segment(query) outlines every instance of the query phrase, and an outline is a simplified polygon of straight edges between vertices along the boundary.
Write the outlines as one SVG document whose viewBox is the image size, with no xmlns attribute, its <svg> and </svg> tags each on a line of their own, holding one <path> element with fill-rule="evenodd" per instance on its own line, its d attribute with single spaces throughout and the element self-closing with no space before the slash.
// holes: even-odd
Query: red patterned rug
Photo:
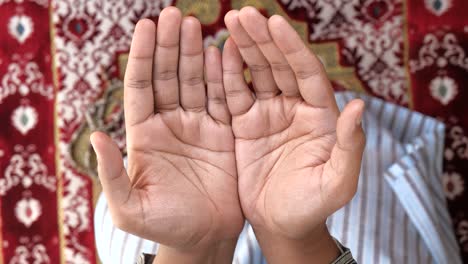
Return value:
<svg viewBox="0 0 468 264">
<path fill-rule="evenodd" d="M 97 263 L 93 234 L 93 204 L 100 190 L 95 171 L 95 158 L 89 143 L 90 131 L 98 129 L 107 131 L 124 149 L 124 137 L 122 114 L 122 79 L 133 28 L 138 19 L 147 17 L 156 19 L 162 7 L 172 4 L 201 19 L 206 44 L 222 46 L 227 35 L 222 18 L 228 10 L 248 5 L 256 6 L 266 15 L 279 14 L 286 16 L 323 61 L 336 88 L 362 91 L 439 118 L 447 124 L 444 184 L 455 231 L 465 258 L 468 263 L 468 192 L 464 191 L 468 178 L 468 119 L 465 115 L 468 111 L 468 91 L 462 88 L 468 84 L 468 20 L 466 16 L 468 2 L 461 0 L 350 0 L 343 1 L 323 0 L 205 0 L 201 1 L 181 0 L 92 0 L 0 0 L 0 161 L 0 247 L 0 263 Z"/>
</svg>

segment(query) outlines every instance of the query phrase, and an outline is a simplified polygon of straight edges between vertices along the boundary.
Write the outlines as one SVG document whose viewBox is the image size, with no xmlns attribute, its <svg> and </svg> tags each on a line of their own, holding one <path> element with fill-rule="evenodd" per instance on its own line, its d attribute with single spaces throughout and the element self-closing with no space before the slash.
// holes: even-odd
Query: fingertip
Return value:
<svg viewBox="0 0 468 264">
<path fill-rule="evenodd" d="M 165 31 L 166 28 L 171 28 L 175 26 L 180 28 L 183 18 L 181 11 L 177 8 L 172 6 L 171 7 L 167 7 L 161 11 L 159 15 L 158 22 L 158 34 L 159 36 L 161 30 Z M 170 32 L 174 34 L 176 33 L 174 32 Z"/>
<path fill-rule="evenodd" d="M 138 21 L 135 27 L 134 34 L 132 41 L 132 45 L 133 51 L 131 48 L 131 52 L 139 52 L 146 51 L 147 47 L 141 42 L 154 42 L 156 27 L 155 23 L 151 20 L 146 18 Z M 148 43 L 151 44 L 153 43 Z"/>
<path fill-rule="evenodd" d="M 361 127 L 362 118 L 365 108 L 365 102 L 360 99 L 354 99 L 348 103 L 344 108 L 340 114 L 338 121 L 338 127 L 337 129 L 346 133 L 353 133 L 356 129 Z"/>
<path fill-rule="evenodd" d="M 361 153 L 365 147 L 366 143 L 366 136 L 362 126 L 362 121 L 363 115 L 365 108 L 365 102 L 360 99 L 354 99 L 346 105 L 339 117 L 337 125 L 337 139 L 340 146 L 344 149 L 351 149 L 360 153 Z"/>
<path fill-rule="evenodd" d="M 289 32 L 292 28 L 288 21 L 283 17 L 279 15 L 274 15 L 268 19 L 268 28 L 274 39 L 275 37 L 278 38 L 285 34 L 290 34 L 290 32 Z M 293 31 L 295 32 L 294 28 Z"/>
<path fill-rule="evenodd" d="M 365 107 L 365 102 L 361 99 L 354 99 L 348 104 L 351 104 L 349 105 L 357 110 L 355 111 L 363 111 Z"/>
<path fill-rule="evenodd" d="M 190 55 L 197 54 L 201 53 L 203 46 L 203 42 L 201 29 L 201 25 L 198 19 L 189 15 L 188 17 L 184 17 L 181 23 L 181 40 L 180 45 L 181 49 L 181 53 Z"/>
<path fill-rule="evenodd" d="M 356 124 L 361 125 L 362 121 L 362 116 L 364 113 L 365 108 L 366 110 L 366 103 L 364 103 L 364 101 L 360 99 L 358 99 L 356 103 L 355 104 L 359 105 L 357 106 L 358 110 L 358 114 L 356 118 Z"/>
<path fill-rule="evenodd" d="M 279 26 L 283 24 L 285 21 L 285 19 L 281 16 L 276 14 L 272 16 L 268 19 L 268 25 L 271 27 Z"/>
<path fill-rule="evenodd" d="M 156 26 L 154 22 L 150 19 L 146 18 L 139 20 L 136 25 L 136 30 L 155 30 Z"/>
<path fill-rule="evenodd" d="M 205 50 L 205 59 L 207 64 L 216 63 L 221 56 L 219 48 L 213 45 L 209 45 Z"/>
<path fill-rule="evenodd" d="M 244 6 L 239 12 L 239 18 L 243 17 L 245 18 L 250 17 L 254 17 L 259 15 L 259 14 L 261 15 L 259 11 L 254 7 L 250 6 Z"/>
<path fill-rule="evenodd" d="M 228 26 L 230 25 L 237 20 L 238 18 L 239 11 L 237 10 L 230 10 L 229 13 L 228 11 L 224 17 L 224 21 L 227 27 Z"/>
<path fill-rule="evenodd" d="M 249 6 L 248 6 L 241 9 L 238 16 L 240 24 L 248 31 L 250 30 L 249 34 L 250 33 L 252 33 L 251 37 L 254 39 L 259 39 L 255 36 L 262 32 L 264 27 L 268 28 L 267 22 L 268 20 L 263 14 L 259 12 L 259 10 L 253 7 Z M 262 39 L 264 38 L 262 35 Z"/>
<path fill-rule="evenodd" d="M 103 158 L 107 159 L 108 158 L 106 154 L 103 153 L 109 153 L 109 149 L 113 149 L 112 148 L 113 141 L 109 138 L 109 136 L 104 133 L 100 131 L 94 131 L 90 136 L 90 142 L 93 149 L 96 155 L 96 157 L 98 161 L 98 163 L 102 162 Z"/>
<path fill-rule="evenodd" d="M 238 53 L 238 49 L 237 45 L 231 36 L 227 38 L 224 44 L 223 52 L 226 48 L 229 52 L 235 52 L 237 51 Z"/>
<path fill-rule="evenodd" d="M 355 104 L 358 106 L 354 106 L 357 108 L 356 112 L 357 110 L 356 120 L 356 124 L 360 126 L 362 122 L 362 116 L 364 112 L 365 108 L 365 104 L 363 100 L 359 99 L 357 99 Z"/>
<path fill-rule="evenodd" d="M 99 148 L 100 144 L 101 146 L 102 141 L 106 140 L 107 136 L 106 134 L 100 131 L 95 131 L 91 133 L 90 138 L 90 142 L 94 149 Z"/>
<path fill-rule="evenodd" d="M 252 7 L 245 7 L 240 11 L 239 16 L 239 21 L 242 26 L 251 38 L 258 43 L 264 43 L 270 41 L 271 39 L 267 23 L 267 18 L 262 15 L 258 10 Z"/>
<path fill-rule="evenodd" d="M 155 38 L 156 26 L 152 20 L 148 19 L 141 19 L 136 24 L 132 40 L 130 51 L 130 56 L 134 55 L 134 56 L 138 57 L 143 56 L 147 56 L 153 52 L 154 42 Z"/>
<path fill-rule="evenodd" d="M 223 62 L 224 60 L 224 55 L 231 53 L 233 48 L 235 47 L 235 44 L 233 40 L 232 41 L 232 37 L 229 36 L 224 43 L 223 50 Z"/>
<path fill-rule="evenodd" d="M 167 46 L 178 45 L 180 39 L 180 35 L 182 19 L 182 13 L 178 8 L 170 6 L 172 7 L 167 7 L 161 11 L 159 15 L 157 29 L 157 42 L 163 45 L 163 46 Z"/>
<path fill-rule="evenodd" d="M 161 11 L 160 16 L 167 16 L 180 17 L 178 18 L 182 19 L 182 12 L 177 7 L 173 6 L 168 6 Z"/>
<path fill-rule="evenodd" d="M 213 45 L 209 45 L 207 48 L 207 50 L 209 50 L 211 52 L 215 53 L 219 53 L 220 51 L 220 50 L 217 46 Z"/>
<path fill-rule="evenodd" d="M 221 56 L 220 52 L 218 48 L 214 46 L 209 46 L 205 51 L 205 74 L 207 81 L 210 81 L 222 78 L 222 71 L 221 60 Z"/>
<path fill-rule="evenodd" d="M 193 29 L 197 29 L 200 28 L 201 30 L 201 25 L 200 21 L 196 18 L 192 16 L 188 16 L 183 18 L 182 23 L 183 27 L 189 27 Z"/>
<path fill-rule="evenodd" d="M 90 143 L 94 151 L 96 152 L 96 139 L 97 141 L 96 136 L 97 138 L 96 132 L 92 132 L 94 133 L 91 133 L 90 138 L 89 136 Z"/>
<path fill-rule="evenodd" d="M 244 10 L 242 11 L 244 12 L 258 12 L 258 9 L 252 6 L 245 6 L 243 7 L 242 7 L 240 11 Z"/>
<path fill-rule="evenodd" d="M 354 99 L 346 105 L 344 111 L 343 109 L 343 114 L 346 115 L 352 116 L 355 120 L 356 125 L 360 125 L 362 121 L 362 117 L 365 107 L 365 102 L 361 99 Z M 347 118 L 349 117 L 344 117 Z"/>
<path fill-rule="evenodd" d="M 239 35 L 239 29 L 241 26 L 241 24 L 239 20 L 239 11 L 237 10 L 231 10 L 225 15 L 224 20 L 226 26 L 231 36 L 235 36 Z M 237 36 L 236 39 L 238 38 Z"/>
<path fill-rule="evenodd" d="M 232 38 L 233 37 L 229 37 L 225 42 L 223 50 L 222 60 L 224 69 L 230 70 L 233 66 L 237 68 L 241 64 L 240 68 L 241 67 L 243 62 L 240 53 L 236 44 Z"/>
<path fill-rule="evenodd" d="M 93 143 L 98 139 L 95 138 L 99 137 L 99 133 L 100 133 L 99 131 L 95 131 L 91 133 L 89 139 L 90 137 L 90 142 Z"/>
</svg>

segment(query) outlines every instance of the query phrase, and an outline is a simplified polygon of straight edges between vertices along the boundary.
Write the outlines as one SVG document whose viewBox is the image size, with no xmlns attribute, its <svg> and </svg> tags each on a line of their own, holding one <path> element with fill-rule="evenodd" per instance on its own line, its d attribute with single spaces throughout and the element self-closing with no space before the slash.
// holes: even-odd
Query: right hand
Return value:
<svg viewBox="0 0 468 264">
<path fill-rule="evenodd" d="M 284 18 L 277 16 L 267 19 L 254 8 L 246 7 L 239 11 L 234 10 L 225 15 L 225 23 L 232 36 L 226 41 L 223 51 L 223 67 L 227 102 L 233 118 L 232 125 L 235 138 L 236 158 L 239 181 L 239 195 L 244 214 L 252 225 L 264 255 L 269 263 L 329 263 L 335 259 L 339 252 L 325 225 L 327 217 L 348 202 L 356 191 L 365 138 L 361 125 L 361 118 L 365 104 L 360 100 L 351 101 L 340 114 L 336 103 L 332 87 L 320 62 L 302 41 L 300 37 Z M 243 59 L 247 64 L 251 73 L 254 91 L 249 90 L 243 77 Z"/>
<path fill-rule="evenodd" d="M 230 240 L 234 245 L 245 221 L 238 200 L 236 165 L 234 151 L 234 140 L 230 124 L 231 118 L 226 104 L 222 82 L 221 55 L 217 48 L 211 47 L 207 50 L 204 59 L 200 22 L 192 17 L 183 18 L 178 8 L 168 7 L 161 12 L 156 33 L 155 24 L 149 20 L 142 20 L 137 24 L 134 34 L 125 77 L 124 99 L 128 160 L 128 172 L 124 169 L 121 155 L 116 145 L 104 133 L 96 132 L 90 138 L 97 154 L 99 175 L 113 221 L 117 227 L 125 231 L 181 251 L 210 248 Z M 207 93 L 204 84 L 204 68 L 207 78 Z"/>
<path fill-rule="evenodd" d="M 285 19 L 277 15 L 267 19 L 253 7 L 246 7 L 239 11 L 233 10 L 226 14 L 225 21 L 231 36 L 225 44 L 223 51 L 223 67 L 227 100 L 233 119 L 232 125 L 236 143 L 236 158 L 239 177 L 239 195 L 244 214 L 254 228 L 257 235 L 265 233 L 291 240 L 301 240 L 310 238 L 318 233 L 323 234 L 327 217 L 344 205 L 352 198 L 356 191 L 365 138 L 361 125 L 361 118 L 364 108 L 363 100 L 354 100 L 347 105 L 341 114 L 338 109 L 331 84 L 321 63 L 303 42 L 301 38 Z M 247 64 L 251 72 L 254 89 L 253 93 L 246 85 L 243 74 L 243 59 Z"/>
</svg>

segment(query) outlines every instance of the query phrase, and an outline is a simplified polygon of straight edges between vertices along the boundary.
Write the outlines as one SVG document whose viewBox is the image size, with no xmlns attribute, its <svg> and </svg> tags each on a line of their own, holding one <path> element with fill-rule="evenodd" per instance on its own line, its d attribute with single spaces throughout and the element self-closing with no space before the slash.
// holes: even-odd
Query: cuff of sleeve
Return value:
<svg viewBox="0 0 468 264">
<path fill-rule="evenodd" d="M 340 251 L 340 256 L 334 261 L 330 264 L 355 264 L 357 263 L 354 259 L 352 255 L 350 250 L 344 246 L 338 241 L 335 238 L 334 240 L 337 246 Z"/>
<path fill-rule="evenodd" d="M 152 264 L 154 262 L 155 256 L 156 255 L 145 254 L 141 254 L 138 258 L 136 264 Z"/>
<path fill-rule="evenodd" d="M 355 264 L 357 263 L 354 259 L 352 255 L 350 250 L 344 246 L 338 241 L 335 238 L 334 240 L 340 252 L 340 256 L 334 261 L 330 264 Z M 156 255 L 142 254 L 141 254 L 137 260 L 137 264 L 152 264 L 154 260 L 155 256 Z"/>
</svg>

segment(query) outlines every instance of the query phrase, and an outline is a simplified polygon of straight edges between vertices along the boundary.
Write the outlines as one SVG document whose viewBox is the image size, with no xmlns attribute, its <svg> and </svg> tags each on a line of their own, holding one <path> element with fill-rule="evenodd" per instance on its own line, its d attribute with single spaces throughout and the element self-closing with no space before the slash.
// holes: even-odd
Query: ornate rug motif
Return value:
<svg viewBox="0 0 468 264">
<path fill-rule="evenodd" d="M 468 92 L 466 88 L 468 84 L 468 20 L 464 11 L 468 9 L 468 2 L 461 0 L 425 0 L 424 4 L 417 1 L 408 1 L 408 43 L 410 48 L 407 62 L 411 85 L 413 106 L 416 110 L 443 120 L 447 126 L 445 144 L 443 181 L 449 208 L 453 221 L 453 225 L 463 253 L 464 261 L 468 263 L 468 193 L 466 189 L 468 178 L 468 119 L 466 113 L 468 113 Z"/>
<path fill-rule="evenodd" d="M 60 226 L 62 221 L 59 217 L 59 201 L 57 195 L 60 189 L 59 180 L 56 174 L 56 152 L 54 126 L 55 106 L 55 95 L 53 80 L 49 17 L 49 2 L 44 0 L 28 1 L 1 0 L 0 5 L 0 182 L 0 212 L 1 240 L 0 263 L 53 263 L 60 260 Z"/>
<path fill-rule="evenodd" d="M 462 88 L 468 84 L 468 23 L 465 12 L 468 6 L 463 0 L 254 0 L 91 0 L 0 0 L 0 118 L 2 125 L 0 132 L 0 241 L 0 263 L 97 263 L 93 234 L 93 204 L 100 190 L 95 170 L 96 162 L 89 141 L 89 133 L 94 130 L 103 130 L 109 133 L 123 150 L 125 146 L 125 132 L 123 128 L 122 83 L 133 27 L 140 18 L 148 17 L 156 20 L 161 9 L 169 5 L 176 5 L 186 14 L 194 15 L 202 21 L 205 46 L 214 45 L 221 47 L 228 35 L 223 23 L 223 15 L 231 9 L 253 4 L 266 15 L 279 14 L 287 17 L 311 48 L 322 60 L 336 89 L 350 89 L 368 93 L 444 120 L 447 125 L 444 183 L 448 204 L 454 220 L 454 227 L 466 260 L 468 260 L 468 195 L 465 191 L 465 182 L 468 176 L 468 120 L 464 115 L 468 110 L 465 102 L 468 96 Z"/>
</svg>

